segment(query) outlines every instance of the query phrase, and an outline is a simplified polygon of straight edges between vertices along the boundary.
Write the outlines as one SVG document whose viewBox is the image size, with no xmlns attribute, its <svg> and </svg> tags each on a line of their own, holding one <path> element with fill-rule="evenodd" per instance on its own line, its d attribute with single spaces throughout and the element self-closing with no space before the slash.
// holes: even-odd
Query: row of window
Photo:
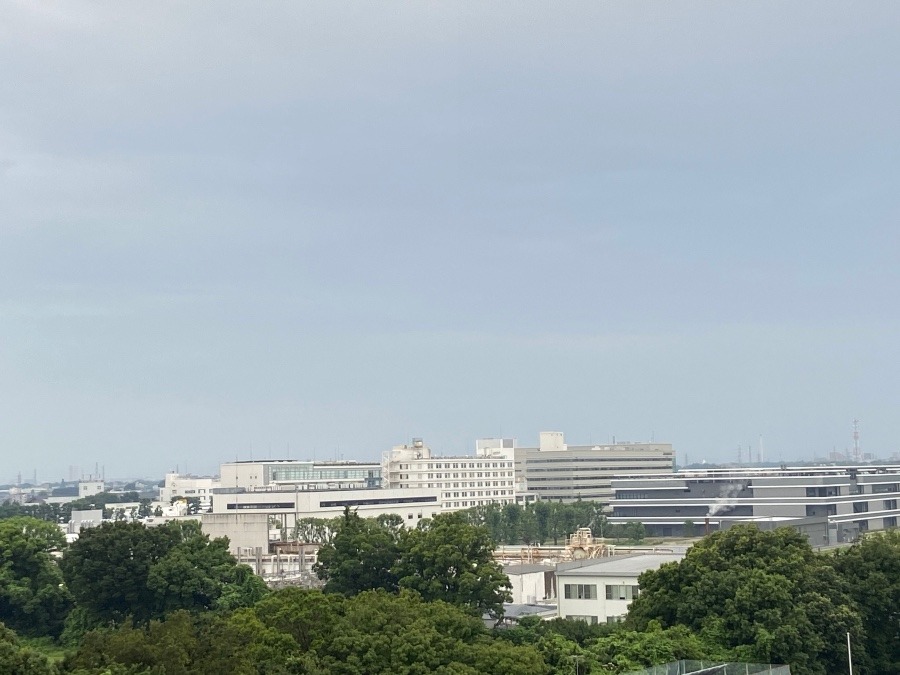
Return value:
<svg viewBox="0 0 900 675">
<path fill-rule="evenodd" d="M 499 499 L 495 500 L 487 499 L 481 500 L 473 500 L 457 502 L 445 502 L 443 506 L 446 508 L 465 508 L 477 506 L 481 506 L 494 503 L 503 504 L 513 503 L 513 499 Z"/>
<path fill-rule="evenodd" d="M 490 471 L 484 472 L 480 471 L 476 471 L 461 474 L 457 472 L 453 473 L 427 473 L 427 479 L 448 479 L 452 478 L 459 479 L 489 478 L 498 477 L 513 477 L 513 471 Z M 417 479 L 424 480 L 425 474 L 420 472 L 411 474 Z M 402 480 L 406 480 L 410 478 L 410 474 L 405 474 L 401 473 L 398 477 Z"/>
<path fill-rule="evenodd" d="M 464 497 L 491 497 L 491 490 L 479 490 L 481 491 L 457 492 L 443 492 L 443 498 L 446 499 Z M 493 490 L 493 496 L 498 496 L 512 494 L 513 490 Z"/>
<path fill-rule="evenodd" d="M 466 469 L 470 470 L 475 469 L 506 468 L 513 468 L 513 462 L 446 462 L 442 463 L 427 463 L 427 470 L 440 469 Z M 400 464 L 400 470 L 422 470 L 421 465 Z"/>
<path fill-rule="evenodd" d="M 639 593 L 639 589 L 638 585 L 606 584 L 605 588 L 606 600 L 632 600 L 637 597 Z M 597 584 L 564 584 L 564 599 L 597 599 Z"/>
</svg>

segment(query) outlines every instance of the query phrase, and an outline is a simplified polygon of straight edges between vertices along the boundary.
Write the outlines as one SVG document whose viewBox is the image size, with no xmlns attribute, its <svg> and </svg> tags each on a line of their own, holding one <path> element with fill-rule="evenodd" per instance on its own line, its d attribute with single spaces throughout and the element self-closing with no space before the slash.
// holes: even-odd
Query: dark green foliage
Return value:
<svg viewBox="0 0 900 675">
<path fill-rule="evenodd" d="M 400 558 L 400 546 L 398 540 L 398 530 L 381 525 L 375 520 L 362 518 L 354 511 L 347 509 L 332 541 L 319 549 L 316 571 L 319 577 L 326 580 L 325 591 L 353 595 L 366 590 L 382 589 L 395 592 L 398 588 L 398 577 L 394 569 Z"/>
<path fill-rule="evenodd" d="M 463 607 L 479 616 L 486 611 L 500 617 L 509 582 L 501 567 L 492 559 L 493 543 L 485 528 L 472 525 L 461 514 L 442 514 L 431 520 L 423 520 L 416 530 L 407 531 L 394 519 L 364 519 L 348 510 L 341 521 L 331 542 L 320 547 L 316 569 L 318 576 L 326 580 L 325 591 L 352 596 L 367 590 L 384 590 L 395 593 L 400 587 L 414 590 L 426 600 L 441 600 Z"/>
<path fill-rule="evenodd" d="M 83 530 L 80 537 L 64 555 L 61 565 L 68 587 L 81 608 L 96 625 L 121 622 L 130 617 L 140 625 L 178 609 L 201 611 L 216 608 L 220 597 L 225 598 L 228 609 L 253 602 L 264 592 L 261 583 L 236 570 L 236 561 L 227 550 L 227 542 L 223 539 L 211 540 L 201 532 L 198 522 L 190 521 L 149 528 L 137 523 L 120 522 L 103 524 L 99 527 Z"/>
<path fill-rule="evenodd" d="M 193 615 L 178 611 L 163 621 L 152 621 L 146 630 L 127 625 L 115 631 L 89 633 L 80 649 L 64 663 L 64 672 L 96 675 L 116 666 L 129 668 L 128 672 L 147 672 L 171 675 L 203 675 L 307 673 L 354 675 L 452 673 L 506 675 L 510 673 L 540 675 L 546 670 L 537 650 L 492 640 L 480 620 L 447 603 L 427 603 L 412 593 L 365 592 L 353 597 L 294 589 L 288 589 L 270 594 L 253 609 L 243 609 L 233 615 Z"/>
<path fill-rule="evenodd" d="M 485 528 L 469 525 L 459 513 L 440 514 L 430 521 L 423 521 L 418 529 L 403 533 L 401 555 L 395 569 L 399 578 L 399 585 L 417 592 L 426 600 L 441 600 L 464 608 L 478 616 L 488 613 L 496 617 L 502 616 L 504 602 L 509 600 L 509 582 L 500 565 L 492 559 L 493 543 Z"/>
<path fill-rule="evenodd" d="M 631 538 L 636 530 L 625 531 L 626 526 L 615 526 L 608 524 L 602 512 L 602 503 L 592 501 L 580 501 L 565 503 L 540 501 L 524 506 L 516 504 L 492 504 L 471 508 L 460 512 L 468 522 L 485 527 L 493 540 L 499 544 L 514 545 L 520 544 L 537 545 L 564 543 L 567 537 L 580 528 L 590 528 L 595 536 Z M 641 539 L 643 536 L 643 526 L 641 526 Z"/>
<path fill-rule="evenodd" d="M 44 655 L 20 643 L 15 633 L 0 622 L 0 672 L 4 675 L 53 675 L 55 670 Z"/>
<path fill-rule="evenodd" d="M 849 592 L 858 605 L 862 618 L 865 637 L 865 652 L 868 662 L 859 647 L 854 647 L 854 660 L 865 666 L 864 672 L 900 674 L 900 532 L 893 530 L 869 535 L 849 548 L 836 552 L 833 564 L 838 572 L 848 582 Z"/>
<path fill-rule="evenodd" d="M 65 548 L 65 537 L 56 525 L 29 517 L 14 517 L 0 520 L 0 620 L 21 634 L 35 636 L 44 635 L 57 636 L 62 632 L 66 615 L 71 608 L 72 599 L 63 584 L 62 574 L 49 552 Z"/>
<path fill-rule="evenodd" d="M 824 557 L 814 553 L 803 536 L 788 527 L 765 533 L 752 526 L 736 526 L 726 531 L 717 532 L 692 547 L 684 560 L 644 574 L 640 577 L 641 595 L 631 605 L 627 623 L 638 630 L 646 630 L 653 620 L 665 627 L 682 625 L 700 634 L 707 644 L 731 653 L 735 660 L 789 664 L 796 675 L 830 673 L 846 664 L 845 632 L 850 631 L 858 639 L 862 632 L 860 619 L 842 581 Z"/>
</svg>

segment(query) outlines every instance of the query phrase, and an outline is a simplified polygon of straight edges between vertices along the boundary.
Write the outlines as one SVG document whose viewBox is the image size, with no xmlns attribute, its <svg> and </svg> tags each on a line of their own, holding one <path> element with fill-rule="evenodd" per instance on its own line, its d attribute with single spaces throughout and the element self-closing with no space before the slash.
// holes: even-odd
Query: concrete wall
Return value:
<svg viewBox="0 0 900 675">
<path fill-rule="evenodd" d="M 229 541 L 229 551 L 236 555 L 239 549 L 260 548 L 263 553 L 267 553 L 269 544 L 268 531 L 268 515 L 260 513 L 226 513 L 222 514 L 203 514 L 200 519 L 202 531 L 211 538 L 227 537 Z"/>
</svg>

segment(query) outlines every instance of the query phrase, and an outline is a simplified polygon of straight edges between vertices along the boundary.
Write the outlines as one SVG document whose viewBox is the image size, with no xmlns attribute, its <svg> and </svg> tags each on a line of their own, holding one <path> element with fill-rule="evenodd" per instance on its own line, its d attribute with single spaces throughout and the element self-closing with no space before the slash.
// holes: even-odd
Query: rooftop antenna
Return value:
<svg viewBox="0 0 900 675">
<path fill-rule="evenodd" d="M 859 420 L 854 418 L 853 423 L 853 437 L 854 447 L 853 452 L 854 462 L 858 464 L 861 462 L 861 457 L 859 441 Z"/>
</svg>

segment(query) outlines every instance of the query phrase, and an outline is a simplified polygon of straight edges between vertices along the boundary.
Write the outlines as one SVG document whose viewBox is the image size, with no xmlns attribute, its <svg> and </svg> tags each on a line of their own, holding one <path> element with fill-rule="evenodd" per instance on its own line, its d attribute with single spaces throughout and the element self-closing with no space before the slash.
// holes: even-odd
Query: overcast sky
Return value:
<svg viewBox="0 0 900 675">
<path fill-rule="evenodd" d="M 107 477 L 161 476 L 168 469 L 215 473 L 220 461 L 264 457 L 372 459 L 417 435 L 441 453 L 471 453 L 477 438 L 503 435 L 533 446 L 540 430 L 563 430 L 569 443 L 654 439 L 673 443 L 681 459 L 729 460 L 761 436 L 771 459 L 805 459 L 851 445 L 851 419 L 860 417 L 862 449 L 886 456 L 900 448 L 900 189 L 900 4 L 893 2 L 626 2 L 458 3 L 34 2 L 0 4 L 0 480 L 67 478 L 71 467 L 105 466 Z"/>
</svg>

